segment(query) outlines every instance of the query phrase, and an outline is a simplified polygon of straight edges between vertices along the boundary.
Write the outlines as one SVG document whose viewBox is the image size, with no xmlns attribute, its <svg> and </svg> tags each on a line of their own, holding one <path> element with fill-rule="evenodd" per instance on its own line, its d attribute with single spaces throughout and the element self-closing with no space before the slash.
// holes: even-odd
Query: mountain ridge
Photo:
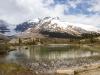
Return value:
<svg viewBox="0 0 100 75">
<path fill-rule="evenodd" d="M 59 20 L 59 17 L 54 18 L 50 17 L 47 17 L 40 19 L 41 18 L 33 20 L 32 21 L 30 20 L 26 22 L 26 23 L 30 25 L 30 26 L 26 28 L 27 29 L 22 32 L 24 34 L 31 34 L 35 33 L 36 35 L 36 33 L 48 36 L 52 35 L 54 33 L 59 33 L 62 35 L 60 36 L 64 36 L 62 34 L 67 37 L 66 35 L 74 36 L 78 37 L 82 35 L 83 34 L 87 34 L 85 33 L 91 34 L 96 33 L 94 34 L 99 34 L 100 32 L 99 33 L 100 30 L 97 28 L 93 26 L 89 25 L 80 24 L 65 22 L 63 22 Z M 24 23 L 20 24 L 23 25 L 23 24 Z M 58 34 L 57 35 L 58 37 Z"/>
</svg>

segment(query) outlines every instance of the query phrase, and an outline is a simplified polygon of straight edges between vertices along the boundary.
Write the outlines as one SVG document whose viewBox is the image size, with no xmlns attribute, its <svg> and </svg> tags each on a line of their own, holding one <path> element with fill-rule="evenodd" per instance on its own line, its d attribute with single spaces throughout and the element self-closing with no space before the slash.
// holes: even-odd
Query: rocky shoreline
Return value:
<svg viewBox="0 0 100 75">
<path fill-rule="evenodd" d="M 31 75 L 66 75 L 64 74 L 69 75 L 81 75 L 81 73 L 85 72 L 89 71 L 88 72 L 92 70 L 95 70 L 100 68 L 100 61 L 91 63 L 84 63 L 84 66 L 83 64 L 70 67 L 71 66 L 65 65 L 67 64 L 61 64 L 57 67 L 58 62 L 60 62 L 59 59 L 55 66 L 53 64 L 56 62 L 54 61 L 53 63 L 53 61 L 49 63 L 52 63 L 52 65 L 49 65 L 44 62 L 40 63 L 42 62 L 38 63 L 34 62 L 35 63 L 30 63 L 25 65 L 21 64 L 21 66 L 28 69 L 30 73 L 31 71 L 33 74 Z M 63 67 L 61 66 L 63 65 Z"/>
<path fill-rule="evenodd" d="M 92 59 L 95 57 L 83 58 L 79 58 L 71 60 L 72 59 L 64 59 L 50 60 L 46 61 L 48 60 L 27 60 L 27 62 L 23 60 L 20 60 L 20 64 L 23 66 L 27 67 L 28 68 L 35 73 L 39 75 L 44 74 L 42 75 L 47 74 L 54 75 L 52 74 L 56 75 L 54 74 L 60 70 L 62 71 L 65 70 L 72 70 L 76 73 L 81 72 L 86 70 L 90 70 L 94 68 L 95 70 L 95 68 L 99 68 L 100 66 L 100 59 L 99 61 L 100 56 L 96 56 L 96 59 Z M 92 66 L 94 67 L 91 67 Z"/>
</svg>

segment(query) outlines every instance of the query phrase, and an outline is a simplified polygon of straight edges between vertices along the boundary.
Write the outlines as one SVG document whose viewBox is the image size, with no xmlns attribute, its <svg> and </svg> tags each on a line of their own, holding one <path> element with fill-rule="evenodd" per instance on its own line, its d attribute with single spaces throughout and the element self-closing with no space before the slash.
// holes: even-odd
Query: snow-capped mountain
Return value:
<svg viewBox="0 0 100 75">
<path fill-rule="evenodd" d="M 24 27 L 24 23 L 27 23 L 25 25 L 28 26 L 30 26 L 25 29 L 23 33 L 25 34 L 29 34 L 38 33 L 47 35 L 51 36 L 49 35 L 55 36 L 59 36 L 57 35 L 62 36 L 64 36 L 62 35 L 63 33 L 65 37 L 66 36 L 70 36 L 68 35 L 75 36 L 80 36 L 81 34 L 88 33 L 98 33 L 99 35 L 100 31 L 99 33 L 100 30 L 97 28 L 93 26 L 89 25 L 80 24 L 65 22 L 61 21 L 58 17 L 54 18 L 50 17 L 46 17 L 41 19 L 30 20 L 28 21 L 21 24 L 23 27 L 24 28 L 26 27 Z M 54 33 L 60 33 L 55 35 L 54 34 Z"/>
</svg>

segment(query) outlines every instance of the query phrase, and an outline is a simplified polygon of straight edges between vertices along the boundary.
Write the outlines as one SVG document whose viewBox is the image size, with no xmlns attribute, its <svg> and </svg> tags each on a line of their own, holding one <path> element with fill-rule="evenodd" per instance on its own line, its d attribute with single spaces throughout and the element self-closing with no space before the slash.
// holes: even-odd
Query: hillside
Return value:
<svg viewBox="0 0 100 75">
<path fill-rule="evenodd" d="M 30 21 L 28 21 L 21 24 L 16 27 L 15 30 L 18 29 L 16 30 L 22 31 L 21 36 L 24 35 L 22 36 L 26 35 L 37 34 L 35 33 L 39 34 L 43 34 L 41 35 L 51 37 L 62 38 L 67 38 L 76 37 L 80 37 L 84 34 L 98 34 L 96 35 L 100 34 L 100 29 L 97 28 L 90 25 L 79 24 L 64 22 L 60 21 L 59 18 L 56 18 L 46 17 L 41 19 Z M 24 30 L 19 30 L 22 29 L 25 28 Z M 34 35 L 32 35 L 35 37 L 38 37 Z M 19 27 L 21 28 L 18 28 Z"/>
</svg>

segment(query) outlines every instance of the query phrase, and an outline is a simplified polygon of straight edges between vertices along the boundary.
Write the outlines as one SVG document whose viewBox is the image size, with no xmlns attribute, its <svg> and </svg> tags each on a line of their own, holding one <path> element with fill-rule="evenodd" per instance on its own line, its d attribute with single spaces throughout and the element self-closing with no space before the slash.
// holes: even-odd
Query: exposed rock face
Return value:
<svg viewBox="0 0 100 75">
<path fill-rule="evenodd" d="M 15 29 L 15 31 L 19 32 L 23 32 L 29 28 L 33 27 L 33 26 L 37 25 L 39 20 L 38 19 L 36 20 L 31 20 L 33 21 L 29 20 L 27 21 L 17 25 Z"/>
</svg>

